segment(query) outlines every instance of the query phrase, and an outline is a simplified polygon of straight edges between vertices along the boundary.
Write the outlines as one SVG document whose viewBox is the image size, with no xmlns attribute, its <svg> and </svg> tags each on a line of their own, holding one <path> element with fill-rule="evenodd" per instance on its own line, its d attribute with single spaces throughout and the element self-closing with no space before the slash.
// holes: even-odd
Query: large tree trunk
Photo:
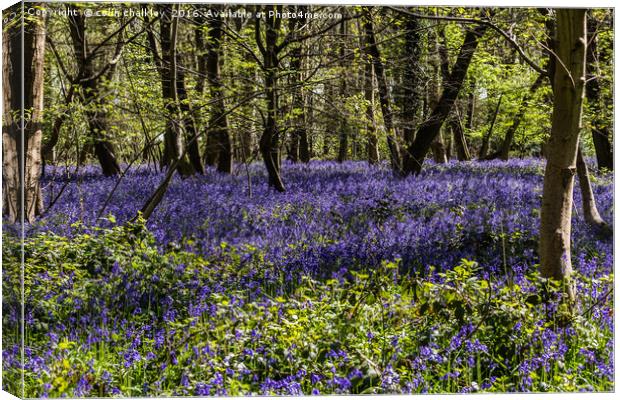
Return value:
<svg viewBox="0 0 620 400">
<path fill-rule="evenodd" d="M 42 132 L 41 127 L 43 107 L 44 78 L 45 24 L 43 17 L 22 18 L 21 3 L 13 7 L 19 20 L 13 20 L 11 24 L 3 26 L 3 128 L 2 126 L 4 211 L 10 222 L 22 221 L 33 222 L 36 216 L 42 212 L 42 201 L 40 185 L 41 163 L 41 146 Z M 29 6 L 43 6 L 39 3 L 30 3 Z"/>
<path fill-rule="evenodd" d="M 220 15 L 215 15 L 208 19 L 209 35 L 206 46 L 207 50 L 206 55 L 206 71 L 212 103 L 211 112 L 209 123 L 209 134 L 207 140 L 207 148 L 205 154 L 206 163 L 210 165 L 217 165 L 217 170 L 221 172 L 231 173 L 233 161 L 232 152 L 232 145 L 228 126 L 228 122 L 224 97 L 224 88 L 221 81 L 220 70 L 223 34 L 223 21 Z"/>
<path fill-rule="evenodd" d="M 285 188 L 281 178 L 280 170 L 279 143 L 279 137 L 280 133 L 277 123 L 278 99 L 278 73 L 279 65 L 277 41 L 281 23 L 281 19 L 275 16 L 266 18 L 266 27 L 265 42 L 263 46 L 260 37 L 260 28 L 259 23 L 260 19 L 256 19 L 255 25 L 257 41 L 263 55 L 263 59 L 265 79 L 265 94 L 267 101 L 267 115 L 263 132 L 259 144 L 260 151 L 264 161 L 268 174 L 268 184 L 280 192 L 284 192 Z M 268 15 L 270 11 L 281 13 L 282 9 L 281 5 L 270 5 L 265 7 Z"/>
<path fill-rule="evenodd" d="M 587 42 L 586 25 L 586 12 L 582 9 L 557 9 L 557 47 L 553 50 L 565 68 L 556 68 L 554 76 L 554 106 L 551 132 L 547 147 L 547 162 L 545 171 L 541 212 L 540 243 L 540 267 L 542 275 L 564 281 L 569 298 L 574 299 L 574 288 L 570 281 L 572 272 L 570 236 L 574 178 L 578 146 L 585 78 L 585 46 Z"/>
<path fill-rule="evenodd" d="M 418 113 L 421 101 L 421 89 L 423 85 L 420 74 L 421 68 L 420 69 L 421 42 L 422 40 L 420 32 L 421 28 L 420 20 L 413 16 L 407 16 L 405 23 L 405 46 L 406 66 L 404 70 L 403 83 L 403 111 L 402 115 L 404 123 L 403 132 L 405 142 L 412 142 L 415 137 L 415 127 Z"/>
<path fill-rule="evenodd" d="M 604 115 L 603 110 L 605 106 L 600 95 L 600 85 L 596 75 L 597 67 L 596 63 L 597 57 L 597 37 L 595 36 L 590 39 L 587 48 L 587 67 L 588 75 L 586 87 L 586 95 L 588 102 L 590 112 L 592 116 L 591 127 L 591 133 L 596 155 L 598 168 L 603 169 L 613 170 L 613 147 L 610 140 L 610 135 L 609 123 L 604 120 Z M 596 22 L 594 18 L 588 18 L 588 32 L 593 34 L 597 31 Z"/>
<path fill-rule="evenodd" d="M 470 63 L 478 44 L 478 39 L 483 35 L 487 28 L 485 25 L 480 25 L 467 32 L 459 54 L 450 74 L 450 79 L 443 84 L 442 96 L 430 116 L 420 127 L 413 142 L 408 143 L 406 161 L 403 166 L 403 173 L 408 174 L 420 172 L 426 155 L 431 145 L 435 139 L 440 133 L 441 127 L 451 111 L 460 91 Z"/>
<path fill-rule="evenodd" d="M 364 7 L 364 22 L 365 36 L 366 40 L 364 49 L 368 57 L 372 60 L 375 74 L 378 85 L 379 98 L 385 127 L 392 168 L 396 171 L 401 171 L 401 160 L 397 137 L 393 122 L 393 115 L 391 107 L 391 103 L 390 94 L 384 67 L 376 41 L 371 11 L 371 7 Z"/>
<path fill-rule="evenodd" d="M 109 126 L 104 97 L 100 94 L 101 78 L 112 79 L 115 64 L 110 65 L 107 73 L 102 76 L 95 71 L 94 58 L 88 51 L 89 46 L 86 36 L 86 18 L 83 14 L 69 15 L 69 25 L 74 51 L 80 74 L 77 78 L 81 91 L 81 97 L 86 109 L 86 115 L 95 154 L 102 168 L 102 173 L 106 176 L 112 176 L 120 173 L 120 167 L 115 155 L 114 148 L 108 137 Z"/>
</svg>

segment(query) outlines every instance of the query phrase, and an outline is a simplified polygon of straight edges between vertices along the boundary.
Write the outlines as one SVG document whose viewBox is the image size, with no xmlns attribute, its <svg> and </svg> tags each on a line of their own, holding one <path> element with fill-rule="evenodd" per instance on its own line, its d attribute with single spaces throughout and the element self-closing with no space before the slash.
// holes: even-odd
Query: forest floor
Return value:
<svg viewBox="0 0 620 400">
<path fill-rule="evenodd" d="M 60 167 L 48 168 L 43 183 L 46 204 L 55 203 L 36 224 L 27 226 L 25 282 L 25 396 L 108 396 L 459 392 L 494 391 L 570 391 L 613 390 L 613 242 L 591 230 L 582 219 L 579 191 L 575 192 L 572 241 L 578 303 L 569 311 L 560 288 L 538 276 L 536 254 L 544 164 L 534 159 L 429 165 L 421 175 L 403 179 L 393 176 L 386 166 L 370 167 L 364 162 L 285 164 L 282 172 L 288 192 L 281 194 L 268 189 L 261 164 L 239 167 L 237 177 L 214 173 L 183 179 L 175 177 L 163 201 L 148 221 L 129 223 L 164 176 L 145 165 L 131 170 L 123 179 L 103 177 L 95 166 L 70 172 Z M 19 317 L 19 247 L 14 228 L 4 224 L 3 349 L 4 390 L 20 394 Z M 594 175 L 594 193 L 603 218 L 613 224 L 613 174 Z"/>
</svg>

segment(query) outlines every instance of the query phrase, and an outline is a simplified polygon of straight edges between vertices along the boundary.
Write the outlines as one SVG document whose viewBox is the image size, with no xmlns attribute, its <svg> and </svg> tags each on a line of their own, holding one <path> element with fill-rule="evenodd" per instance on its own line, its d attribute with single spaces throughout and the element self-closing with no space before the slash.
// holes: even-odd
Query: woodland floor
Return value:
<svg viewBox="0 0 620 400">
<path fill-rule="evenodd" d="M 213 172 L 185 179 L 175 177 L 163 201 L 149 220 L 129 223 L 164 176 L 147 165 L 130 170 L 107 201 L 119 178 L 104 178 L 96 167 L 83 167 L 76 171 L 48 167 L 43 182 L 46 205 L 55 202 L 40 221 L 27 227 L 25 282 L 25 396 L 107 396 L 459 392 L 490 391 L 550 391 L 613 390 L 613 240 L 599 236 L 583 222 L 579 192 L 575 192 L 572 241 L 578 302 L 571 313 L 561 299 L 561 290 L 537 274 L 538 225 L 544 163 L 533 159 L 429 165 L 421 175 L 404 179 L 392 175 L 387 166 L 369 167 L 365 162 L 285 164 L 282 172 L 288 192 L 280 195 L 267 187 L 262 165 L 239 166 L 235 177 Z M 21 394 L 19 335 L 19 247 L 14 227 L 4 225 L 3 372 L 4 390 Z M 595 173 L 593 189 L 602 217 L 613 224 L 613 175 Z"/>
</svg>

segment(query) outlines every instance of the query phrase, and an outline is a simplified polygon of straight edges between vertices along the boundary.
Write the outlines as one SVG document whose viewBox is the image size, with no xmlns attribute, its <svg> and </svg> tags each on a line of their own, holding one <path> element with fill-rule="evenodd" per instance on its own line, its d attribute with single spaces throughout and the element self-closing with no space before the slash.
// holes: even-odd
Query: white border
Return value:
<svg viewBox="0 0 620 400">
<path fill-rule="evenodd" d="M 424 0 L 390 0 L 386 1 L 376 0 L 344 0 L 340 1 L 326 0 L 298 1 L 294 0 L 269 2 L 257 0 L 233 1 L 212 0 L 208 1 L 151 0 L 137 2 L 150 3 L 174 3 L 267 4 L 271 3 L 292 4 L 357 5 L 384 5 L 456 6 L 467 7 L 479 6 L 508 7 L 545 7 L 550 8 L 561 7 L 590 8 L 602 7 L 607 8 L 614 8 L 614 24 L 618 24 L 614 0 L 591 0 L 587 2 L 574 0 L 552 1 L 520 0 L 521 1 L 507 0 L 502 1 L 494 0 L 436 0 L 432 1 Z M 514 399 L 523 398 L 529 400 L 540 398 L 558 400 L 583 399 L 594 400 L 616 398 L 616 393 L 555 393 L 551 394 L 527 393 L 496 394 L 492 393 L 474 394 L 414 395 L 381 395 L 381 398 L 388 400 L 407 398 L 416 398 L 432 400 L 462 398 L 469 400 Z M 617 38 L 614 29 L 614 94 L 617 93 L 619 70 L 618 65 L 615 61 L 617 52 Z M 614 175 L 614 224 L 617 228 L 620 218 L 616 204 L 616 200 L 620 191 Z M 614 357 L 614 381 L 617 386 L 620 377 L 617 353 Z M 614 235 L 614 273 L 615 271 L 615 256 L 619 254 L 620 244 L 619 235 Z M 615 145 L 618 141 L 614 136 L 614 163 L 617 169 L 620 168 L 620 156 Z M 614 343 L 618 344 L 620 336 L 616 322 L 618 314 L 614 309 L 615 336 Z M 614 95 L 614 127 L 618 126 L 617 122 L 618 98 Z M 16 399 L 18 398 L 4 391 L 0 391 L 0 400 Z M 7 0 L 0 0 L 0 8 L 4 9 L 18 2 Z M 614 304 L 616 304 L 619 285 L 617 277 L 614 281 Z M 260 396 L 265 399 L 280 400 L 291 396 Z M 307 396 L 319 400 L 333 399 L 335 395 L 329 396 Z M 343 395 L 337 398 L 352 399 L 362 398 L 368 396 Z M 87 0 L 82 2 L 124 2 L 122 1 L 106 1 Z M 192 399 L 214 399 L 211 397 L 186 397 Z M 222 399 L 239 399 L 239 397 L 222 397 Z M 168 397 L 158 397 L 158 399 L 180 399 Z M 2 72 L 0 67 L 0 82 L 2 82 Z M 0 150 L 0 165 L 2 165 L 2 155 Z M 2 197 L 2 190 L 0 186 L 0 200 Z M 0 373 L 0 387 L 3 378 Z M 0 236 L 0 247 L 3 242 Z M 0 338 L 2 330 L 0 323 Z M 61 2 L 59 1 L 45 1 L 49 2 Z"/>
</svg>

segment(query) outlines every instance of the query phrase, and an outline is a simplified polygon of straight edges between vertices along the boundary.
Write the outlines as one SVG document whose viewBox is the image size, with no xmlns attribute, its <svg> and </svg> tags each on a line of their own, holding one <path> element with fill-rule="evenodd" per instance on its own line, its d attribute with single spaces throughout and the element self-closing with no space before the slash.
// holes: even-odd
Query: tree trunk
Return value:
<svg viewBox="0 0 620 400">
<path fill-rule="evenodd" d="M 304 114 L 303 123 L 302 129 L 298 132 L 299 136 L 299 155 L 301 162 L 305 163 L 309 162 L 312 156 L 311 150 L 312 148 L 309 141 L 308 132 L 308 128 L 307 124 L 311 126 L 311 121 L 313 120 L 312 107 L 312 91 L 309 91 L 305 97 L 304 100 L 302 109 Z M 306 108 L 308 109 L 306 117 Z M 305 107 L 307 103 L 308 107 Z"/>
<path fill-rule="evenodd" d="M 86 108 L 85 112 L 88 122 L 90 134 L 93 144 L 95 154 L 102 168 L 102 173 L 106 176 L 112 176 L 120 173 L 120 167 L 114 153 L 114 147 L 107 136 L 109 126 L 104 97 L 100 94 L 101 78 L 96 72 L 93 62 L 94 57 L 90 56 L 88 49 L 88 44 L 86 36 L 86 18 L 83 14 L 69 16 L 69 27 L 74 51 L 80 74 L 77 78 L 81 91 L 81 98 Z M 108 72 L 105 76 L 111 80 L 114 68 L 110 66 Z"/>
<path fill-rule="evenodd" d="M 223 34 L 223 22 L 222 18 L 218 13 L 214 13 L 213 16 L 208 18 L 207 22 L 209 29 L 209 35 L 206 45 L 206 73 L 212 102 L 209 123 L 209 134 L 207 140 L 207 148 L 205 154 L 205 160 L 208 165 L 216 165 L 218 171 L 226 173 L 231 173 L 233 164 L 232 149 L 232 145 L 228 126 L 228 122 L 224 97 L 224 88 L 221 81 L 220 62 L 221 58 Z"/>
<path fill-rule="evenodd" d="M 586 96 L 588 101 L 589 109 L 592 115 L 591 128 L 591 133 L 596 155 L 598 168 L 603 169 L 613 170 L 613 147 L 610 140 L 611 135 L 608 122 L 604 120 L 603 110 L 605 106 L 600 95 L 600 85 L 596 75 L 597 67 L 596 63 L 597 57 L 597 36 L 591 38 L 587 47 L 587 67 L 588 75 L 586 87 Z M 594 35 L 597 29 L 595 18 L 588 18 L 588 33 Z"/>
<path fill-rule="evenodd" d="M 346 112 L 343 106 L 340 112 L 339 145 L 337 161 L 341 163 L 347 159 L 348 155 L 348 146 L 349 148 L 348 138 L 349 134 L 348 129 L 348 122 Z M 344 72 L 347 66 L 347 62 L 345 58 L 346 50 L 345 46 L 347 30 L 347 24 L 346 20 L 342 20 L 340 24 L 340 47 L 339 52 L 340 62 L 340 66 L 343 72 Z M 344 73 L 340 78 L 340 100 L 341 104 L 344 104 L 347 92 L 347 77 Z"/>
<path fill-rule="evenodd" d="M 366 115 L 367 147 L 367 156 L 369 164 L 376 164 L 379 160 L 378 141 L 376 133 L 376 124 L 374 116 L 374 79 L 373 64 L 368 60 L 365 64 L 365 87 Z"/>
<path fill-rule="evenodd" d="M 266 17 L 266 27 L 265 42 L 263 46 L 260 37 L 260 19 L 255 19 L 255 24 L 257 43 L 263 55 L 263 62 L 265 78 L 265 94 L 267 101 L 267 116 L 263 132 L 259 144 L 260 151 L 264 161 L 268 174 L 268 184 L 280 192 L 284 192 L 285 188 L 281 178 L 280 169 L 279 144 L 279 129 L 277 123 L 278 99 L 278 73 L 279 65 L 277 41 L 281 23 L 281 18 L 274 17 Z M 271 11 L 281 13 L 282 9 L 281 5 L 270 5 L 265 7 L 267 15 Z"/>
<path fill-rule="evenodd" d="M 22 18 L 21 3 L 14 7 L 18 20 L 6 27 L 3 34 L 3 180 L 4 200 L 4 211 L 10 222 L 28 221 L 33 222 L 42 211 L 42 201 L 40 184 L 41 164 L 42 114 L 43 110 L 44 78 L 45 24 L 44 18 L 30 16 Z M 42 3 L 29 3 L 30 6 L 42 7 Z"/>
<path fill-rule="evenodd" d="M 388 147 L 390 152 L 390 157 L 392 168 L 396 171 L 401 171 L 401 160 L 397 137 L 394 127 L 389 88 L 387 84 L 386 74 L 376 41 L 372 19 L 371 7 L 364 7 L 364 24 L 366 43 L 364 50 L 369 58 L 372 60 L 375 74 L 377 80 L 380 103 L 387 136 Z"/>
<path fill-rule="evenodd" d="M 609 226 L 602 218 L 597 208 L 592 189 L 587 165 L 584 160 L 581 148 L 579 148 L 577 156 L 576 165 L 582 199 L 582 206 L 584 214 L 584 218 L 587 223 L 600 231 L 610 235 L 612 232 Z"/>
<path fill-rule="evenodd" d="M 582 9 L 556 9 L 557 17 L 557 45 L 555 53 L 565 68 L 556 68 L 553 87 L 554 95 L 554 106 L 551 132 L 547 147 L 547 161 L 544 178 L 541 214 L 540 241 L 540 267 L 542 276 L 564 281 L 569 298 L 574 299 L 574 289 L 571 280 L 572 269 L 570 236 L 574 178 L 581 121 L 582 103 L 584 95 L 585 69 L 585 46 L 587 42 L 586 25 L 586 11 Z"/>
<path fill-rule="evenodd" d="M 199 146 L 198 135 L 193 115 L 192 108 L 189 103 L 185 83 L 185 74 L 182 68 L 177 68 L 177 80 L 176 84 L 177 96 L 182 117 L 182 124 L 185 128 L 188 158 L 194 170 L 204 175 L 204 168 L 202 164 Z"/>
<path fill-rule="evenodd" d="M 291 50 L 291 58 L 290 65 L 292 72 L 293 84 L 293 98 L 292 100 L 294 125 L 291 137 L 290 159 L 294 162 L 298 162 L 301 158 L 302 162 L 309 162 L 308 148 L 304 89 L 302 83 L 305 78 L 303 70 L 304 64 L 303 43 L 297 43 Z M 289 28 L 292 32 L 297 29 L 304 29 L 306 22 L 304 17 L 297 19 L 291 19 Z M 297 11 L 305 15 L 307 11 L 307 6 L 298 6 Z"/>
<path fill-rule="evenodd" d="M 170 167 L 176 160 L 179 160 L 177 170 L 181 176 L 189 176 L 195 172 L 192 165 L 189 163 L 184 155 L 182 119 L 177 96 L 178 70 L 177 60 L 176 41 L 178 29 L 178 18 L 172 15 L 172 5 L 160 5 L 160 40 L 162 56 L 161 72 L 162 96 L 168 116 L 164 138 L 164 152 L 162 162 L 162 166 L 166 166 Z"/>
<path fill-rule="evenodd" d="M 424 159 L 433 142 L 440 133 L 441 128 L 444 122 L 449 115 L 460 91 L 470 63 L 478 44 L 478 40 L 485 32 L 487 28 L 485 25 L 480 25 L 467 32 L 458 56 L 450 74 L 450 78 L 443 84 L 442 94 L 438 103 L 433 109 L 431 116 L 419 127 L 414 141 L 407 144 L 407 152 L 403 168 L 403 174 L 418 174 L 421 170 Z"/>
<path fill-rule="evenodd" d="M 412 142 L 415 137 L 415 132 L 416 118 L 420 107 L 421 99 L 421 89 L 423 85 L 420 74 L 421 68 L 420 62 L 421 50 L 421 36 L 420 32 L 421 26 L 419 19 L 413 16 L 407 16 L 405 23 L 405 44 L 406 66 L 404 71 L 403 82 L 404 89 L 403 98 L 403 118 L 404 124 L 403 133 L 405 142 Z"/>
<path fill-rule="evenodd" d="M 468 93 L 467 110 L 467 116 L 466 127 L 468 130 L 472 130 L 474 126 L 474 120 L 476 105 L 476 80 L 472 77 L 470 84 L 470 92 Z"/>
<path fill-rule="evenodd" d="M 455 110 L 455 117 L 450 120 L 450 127 L 453 134 L 455 149 L 456 147 L 457 159 L 460 161 L 467 161 L 471 159 L 471 157 L 464 132 L 461 118 L 457 107 Z"/>
<path fill-rule="evenodd" d="M 499 113 L 500 108 L 502 99 L 503 97 L 503 93 L 499 98 L 493 114 L 491 114 L 491 119 L 489 128 L 487 132 L 483 138 L 481 147 L 478 156 L 478 160 L 482 160 L 486 159 L 489 147 L 490 138 L 491 138 L 496 120 Z"/>
</svg>

